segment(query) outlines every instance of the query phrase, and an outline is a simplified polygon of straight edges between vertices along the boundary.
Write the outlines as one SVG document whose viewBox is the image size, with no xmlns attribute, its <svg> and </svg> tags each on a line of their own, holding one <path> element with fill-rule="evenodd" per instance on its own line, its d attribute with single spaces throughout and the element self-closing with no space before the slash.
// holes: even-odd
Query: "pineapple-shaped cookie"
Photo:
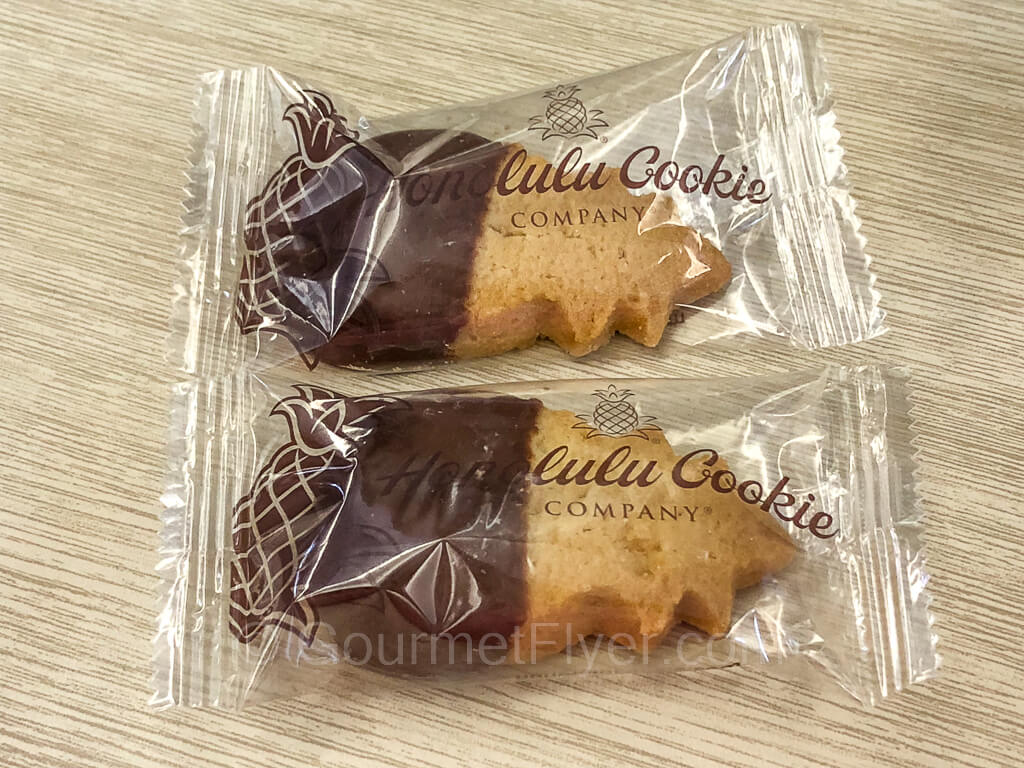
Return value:
<svg viewBox="0 0 1024 768">
<path fill-rule="evenodd" d="M 581 88 L 574 85 L 559 85 L 543 94 L 550 101 L 546 108 L 544 115 L 531 118 L 531 130 L 543 130 L 542 140 L 554 136 L 561 136 L 571 138 L 579 136 L 587 136 L 597 138 L 594 128 L 607 127 L 607 122 L 600 118 L 601 110 L 588 110 L 576 95 Z"/>
<path fill-rule="evenodd" d="M 627 389 L 619 389 L 612 383 L 606 389 L 593 392 L 598 401 L 591 415 L 578 414 L 577 418 L 582 420 L 573 427 L 589 429 L 588 438 L 597 435 L 613 437 L 638 437 L 649 439 L 646 432 L 659 430 L 653 423 L 653 417 L 641 417 L 632 400 L 635 396 L 633 392 Z"/>
</svg>

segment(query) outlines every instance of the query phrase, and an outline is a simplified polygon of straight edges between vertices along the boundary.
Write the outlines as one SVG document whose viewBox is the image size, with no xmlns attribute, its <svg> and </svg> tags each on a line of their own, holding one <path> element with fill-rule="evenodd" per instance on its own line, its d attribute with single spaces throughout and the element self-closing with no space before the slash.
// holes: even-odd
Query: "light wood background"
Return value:
<svg viewBox="0 0 1024 768">
<path fill-rule="evenodd" d="M 3 0 L 0 11 L 0 766 L 304 766 L 1021 765 L 1024 744 L 1024 529 L 1022 460 L 1024 135 L 1024 10 L 1019 2 L 683 2 L 667 3 L 510 0 L 268 3 L 255 0 L 112 2 Z M 169 387 L 175 376 L 161 355 L 176 253 L 176 231 L 194 75 L 216 67 L 265 62 L 315 81 L 378 114 L 525 87 L 713 42 L 752 23 L 786 18 L 817 21 L 823 26 L 847 158 L 893 331 L 873 343 L 804 359 L 763 352 L 704 365 L 719 371 L 781 369 L 823 359 L 905 361 L 919 374 L 919 442 L 935 604 L 945 663 L 940 677 L 867 711 L 811 674 L 794 679 L 735 669 L 651 680 L 578 678 L 441 691 L 387 684 L 237 713 L 147 710 L 156 535 Z M 629 357 L 540 374 L 560 376 L 665 372 L 673 367 Z M 496 380 L 512 374 L 485 363 L 416 377 L 402 385 Z"/>
</svg>

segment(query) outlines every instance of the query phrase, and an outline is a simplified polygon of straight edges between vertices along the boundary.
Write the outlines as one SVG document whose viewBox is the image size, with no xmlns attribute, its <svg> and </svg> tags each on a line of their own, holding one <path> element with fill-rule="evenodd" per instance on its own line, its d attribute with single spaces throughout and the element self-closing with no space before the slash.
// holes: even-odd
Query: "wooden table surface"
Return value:
<svg viewBox="0 0 1024 768">
<path fill-rule="evenodd" d="M 1024 517 L 1021 513 L 1024 240 L 1024 12 L 1019 2 L 860 2 L 660 3 L 422 0 L 366 2 L 7 0 L 0 5 L 0 735 L 0 766 L 150 766 L 735 765 L 1020 765 L 1024 746 Z M 372 115 L 497 93 L 704 45 L 755 23 L 789 18 L 823 25 L 845 149 L 892 331 L 870 344 L 789 360 L 765 353 L 713 366 L 741 371 L 779 370 L 818 360 L 906 362 L 918 375 L 921 478 L 944 667 L 938 677 L 867 711 L 811 674 L 795 680 L 757 670 L 731 669 L 652 680 L 586 677 L 445 690 L 384 684 L 234 713 L 147 710 L 155 580 L 153 572 L 171 370 L 162 354 L 175 263 L 177 220 L 195 75 L 217 67 L 266 62 L 338 91 Z M 531 373 L 480 364 L 420 375 L 409 385 L 493 380 Z M 672 371 L 639 358 L 544 373 L 569 376 Z"/>
</svg>

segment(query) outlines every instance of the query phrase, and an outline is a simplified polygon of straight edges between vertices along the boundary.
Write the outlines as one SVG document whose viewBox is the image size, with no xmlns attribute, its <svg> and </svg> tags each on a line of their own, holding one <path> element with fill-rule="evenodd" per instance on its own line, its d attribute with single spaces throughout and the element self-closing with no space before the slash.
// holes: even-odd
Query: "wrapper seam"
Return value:
<svg viewBox="0 0 1024 768">
<path fill-rule="evenodd" d="M 254 410 L 248 378 L 242 374 L 208 379 L 195 379 L 177 384 L 172 398 L 169 465 L 163 494 L 158 566 L 158 623 L 154 643 L 151 705 L 162 708 L 173 705 L 235 707 L 241 704 L 234 671 L 240 649 L 229 631 L 229 571 L 233 551 L 231 545 L 232 510 L 254 471 L 252 416 Z"/>
<path fill-rule="evenodd" d="M 240 224 L 236 213 L 244 206 L 245 184 L 236 174 L 245 167 L 254 172 L 250 153 L 260 151 L 264 112 L 255 102 L 266 89 L 264 68 L 255 67 L 245 71 L 215 72 L 202 76 L 193 101 L 192 139 L 188 155 L 181 221 L 179 259 L 180 271 L 174 286 L 166 348 L 168 363 L 191 377 L 175 385 L 171 394 L 167 469 L 161 505 L 157 571 L 157 631 L 154 639 L 151 706 L 225 706 L 222 654 L 231 650 L 223 643 L 228 611 L 224 587 L 229 549 L 230 512 L 244 482 L 241 473 L 225 474 L 227 462 L 240 462 L 248 433 L 238 421 L 251 411 L 243 365 L 244 345 L 232 323 L 232 289 L 221 281 L 234 281 L 233 270 L 224 267 L 231 259 Z"/>
<path fill-rule="evenodd" d="M 926 562 L 923 513 L 918 492 L 913 399 L 909 371 L 900 367 L 881 373 L 876 368 L 864 367 L 842 374 L 854 387 L 856 397 L 840 396 L 835 404 L 855 445 L 859 445 L 850 475 L 859 481 L 852 487 L 844 520 L 844 535 L 856 542 L 856 557 L 845 557 L 851 592 L 856 598 L 858 630 L 862 638 L 862 661 L 853 675 L 837 675 L 842 685 L 860 700 L 871 705 L 909 685 L 933 676 L 940 665 Z M 878 430 L 871 415 L 884 414 L 885 430 Z"/>
<path fill-rule="evenodd" d="M 248 340 L 239 334 L 232 315 L 238 269 L 236 253 L 241 236 L 242 216 L 250 189 L 255 188 L 269 150 L 267 111 L 264 104 L 269 70 L 263 66 L 241 70 L 212 72 L 202 75 L 193 103 L 192 141 L 188 157 L 181 222 L 179 258 L 180 270 L 174 288 L 166 353 L 169 363 L 186 375 L 220 375 L 245 363 Z"/>
<path fill-rule="evenodd" d="M 788 301 L 775 308 L 776 319 L 794 341 L 809 348 L 835 346 L 866 340 L 883 334 L 885 313 L 879 306 L 880 296 L 851 192 L 827 75 L 820 30 L 812 25 L 784 24 L 750 29 L 747 35 L 748 55 L 752 58 L 750 75 L 767 85 L 759 91 L 759 114 L 751 127 L 750 141 L 762 140 L 761 166 L 776 169 L 773 224 Z M 777 302 L 764 302 L 769 312 Z"/>
</svg>

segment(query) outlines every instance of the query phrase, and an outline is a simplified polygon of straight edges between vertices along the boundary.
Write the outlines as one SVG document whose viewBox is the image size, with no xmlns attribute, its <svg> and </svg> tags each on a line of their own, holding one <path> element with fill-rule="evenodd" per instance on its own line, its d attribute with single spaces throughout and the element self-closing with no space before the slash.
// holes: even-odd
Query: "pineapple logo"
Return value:
<svg viewBox="0 0 1024 768">
<path fill-rule="evenodd" d="M 649 433 L 660 431 L 653 416 L 641 416 L 631 400 L 636 396 L 628 389 L 619 389 L 611 383 L 606 389 L 598 390 L 593 393 L 597 401 L 592 414 L 575 414 L 580 421 L 573 425 L 574 429 L 588 429 L 585 440 L 599 435 L 616 438 L 638 438 L 649 440 Z"/>
<path fill-rule="evenodd" d="M 575 94 L 581 89 L 575 85 L 559 85 L 545 93 L 544 97 L 550 100 L 543 115 L 537 115 L 530 118 L 530 130 L 543 130 L 542 140 L 557 136 L 571 138 L 583 136 L 598 139 L 595 129 L 609 126 L 601 116 L 604 112 L 598 109 L 588 110 Z"/>
</svg>

